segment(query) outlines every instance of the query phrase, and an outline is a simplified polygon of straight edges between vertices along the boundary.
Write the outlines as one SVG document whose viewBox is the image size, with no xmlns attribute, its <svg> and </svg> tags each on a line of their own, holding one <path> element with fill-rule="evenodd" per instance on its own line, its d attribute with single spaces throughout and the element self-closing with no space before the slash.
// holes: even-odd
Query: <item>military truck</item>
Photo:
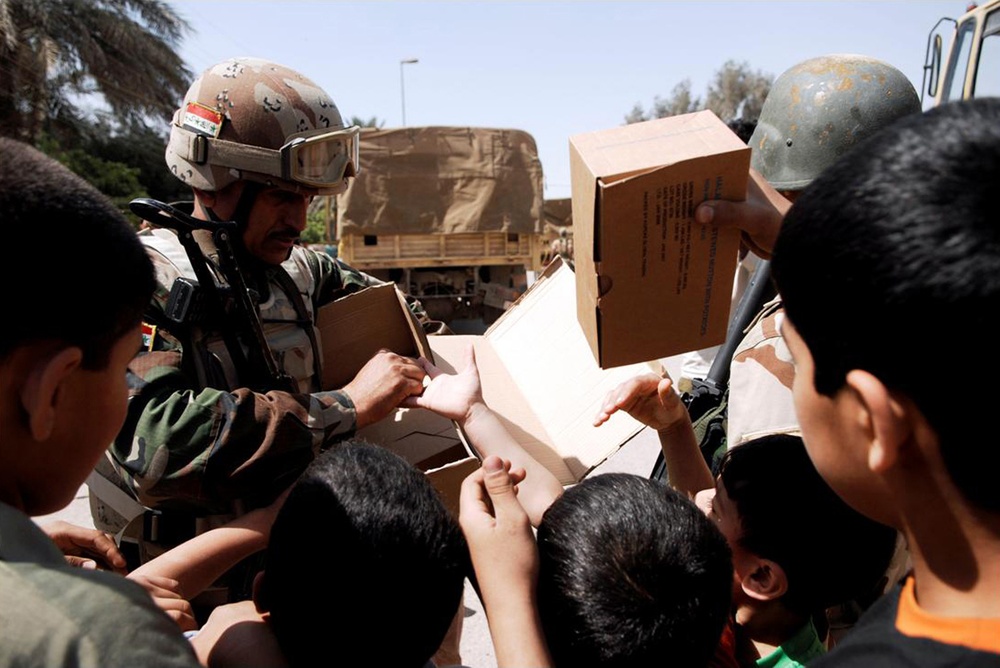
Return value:
<svg viewBox="0 0 1000 668">
<path fill-rule="evenodd" d="M 950 101 L 989 96 L 1000 96 L 1000 0 L 989 0 L 979 5 L 972 3 L 967 5 L 965 13 L 957 19 L 946 17 L 940 19 L 931 30 L 927 42 L 921 94 L 922 101 L 925 94 L 931 97 L 933 107 Z"/>
<path fill-rule="evenodd" d="M 543 239 L 547 246 L 543 253 L 543 258 L 546 262 L 558 255 L 573 268 L 574 264 L 572 220 L 572 203 L 571 198 L 561 198 L 557 199 L 545 199 L 543 207 L 543 216 L 544 220 Z"/>
<path fill-rule="evenodd" d="M 448 322 L 458 318 L 492 321 L 528 287 L 528 273 L 542 269 L 547 247 L 543 235 L 543 175 L 535 141 L 526 131 L 511 129 L 436 126 L 362 130 L 360 138 L 361 169 L 347 190 L 337 197 L 335 210 L 338 256 L 350 265 L 382 279 L 394 281 L 404 292 L 419 298 L 433 318 Z"/>
</svg>

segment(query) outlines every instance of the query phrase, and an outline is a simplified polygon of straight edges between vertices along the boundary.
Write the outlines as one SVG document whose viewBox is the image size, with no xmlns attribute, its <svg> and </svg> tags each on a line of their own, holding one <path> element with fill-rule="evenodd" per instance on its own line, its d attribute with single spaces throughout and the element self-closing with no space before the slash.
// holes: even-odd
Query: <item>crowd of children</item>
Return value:
<svg viewBox="0 0 1000 668">
<path fill-rule="evenodd" d="M 1000 662 L 1000 494 L 992 479 L 1000 458 L 982 423 L 1000 397 L 992 381 L 1000 372 L 991 325 L 1000 304 L 1000 237 L 994 191 L 1000 180 L 1000 99 L 954 103 L 896 120 L 832 164 L 788 205 L 756 174 L 747 202 L 709 202 L 698 207 L 698 223 L 740 227 L 752 249 L 769 257 L 786 312 L 781 332 L 795 365 L 792 391 L 802 436 L 771 433 L 730 448 L 714 474 L 701 454 L 685 407 L 669 378 L 646 374 L 627 381 L 609 394 L 594 423 L 623 410 L 658 432 L 670 484 L 628 474 L 599 474 L 567 489 L 521 447 L 483 400 L 473 349 L 455 375 L 417 359 L 431 382 L 401 405 L 434 411 L 460 423 L 483 463 L 462 485 L 459 517 L 452 516 L 424 475 L 396 455 L 374 444 L 350 438 L 318 455 L 292 487 L 273 502 L 183 543 L 127 575 L 71 566 L 63 555 L 80 557 L 65 527 L 46 536 L 29 518 L 66 506 L 125 420 L 126 369 L 140 341 L 140 318 L 154 288 L 153 266 L 128 223 L 103 195 L 51 159 L 19 142 L 0 138 L 0 219 L 11 248 L 32 248 L 40 224 L 63 241 L 45 252 L 48 267 L 25 282 L 11 261 L 0 266 L 14 308 L 0 333 L 0 665 L 301 666 L 342 662 L 427 667 L 450 629 L 468 576 L 484 602 L 499 666 L 559 666 L 997 666 Z M 187 602 L 234 564 L 256 552 L 265 556 L 250 599 L 220 606 L 197 628 Z M 940 347 L 945 332 L 948 345 L 975 355 L 975 377 L 945 388 L 927 373 L 927 361 Z M 833 642 L 830 611 L 852 601 L 866 613 Z M 889 566 L 900 538 L 911 566 L 900 580 Z M 120 570 L 119 555 L 100 535 L 92 547 Z"/>
</svg>

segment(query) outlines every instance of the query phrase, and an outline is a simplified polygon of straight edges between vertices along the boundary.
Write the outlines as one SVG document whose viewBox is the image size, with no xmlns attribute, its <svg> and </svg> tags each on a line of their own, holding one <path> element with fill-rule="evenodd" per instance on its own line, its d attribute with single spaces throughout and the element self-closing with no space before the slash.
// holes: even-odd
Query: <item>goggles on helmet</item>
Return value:
<svg viewBox="0 0 1000 668">
<path fill-rule="evenodd" d="M 344 178 L 356 175 L 359 167 L 359 144 L 358 137 L 360 129 L 357 125 L 349 128 L 333 131 L 321 130 L 293 135 L 280 150 L 282 164 L 281 175 L 283 179 L 321 188 L 339 184 Z"/>
<path fill-rule="evenodd" d="M 285 144 L 277 150 L 224 140 L 192 132 L 186 128 L 174 128 L 179 132 L 172 133 L 169 150 L 174 150 L 181 156 L 196 163 L 217 165 L 241 171 L 248 177 L 255 173 L 274 177 L 313 188 L 323 189 L 339 187 L 346 178 L 355 176 L 359 169 L 359 126 L 333 130 L 319 129 L 290 135 Z"/>
</svg>

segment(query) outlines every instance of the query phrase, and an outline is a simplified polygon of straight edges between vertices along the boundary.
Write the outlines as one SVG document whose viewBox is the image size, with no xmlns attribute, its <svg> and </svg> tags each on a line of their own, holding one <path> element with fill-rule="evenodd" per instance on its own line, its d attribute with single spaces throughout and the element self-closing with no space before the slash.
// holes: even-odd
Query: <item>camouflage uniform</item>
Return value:
<svg viewBox="0 0 1000 668">
<path fill-rule="evenodd" d="M 261 296 L 259 310 L 264 332 L 279 367 L 292 378 L 298 390 L 294 393 L 268 388 L 250 390 L 229 355 L 219 326 L 173 327 L 163 315 L 174 280 L 194 275 L 185 251 L 173 231 L 159 229 L 139 233 L 157 269 L 158 286 L 147 314 L 149 339 L 130 365 L 128 418 L 109 452 L 113 472 L 105 461 L 98 469 L 147 507 L 161 512 L 176 527 L 157 540 L 165 547 L 195 533 L 194 517 L 215 516 L 208 525 L 215 525 L 233 515 L 264 504 L 289 485 L 321 448 L 354 432 L 356 415 L 350 398 L 341 390 L 319 391 L 320 373 L 307 327 L 313 328 L 314 314 L 321 304 L 381 282 L 323 254 L 297 246 L 281 267 L 260 267 L 247 279 Z M 95 525 L 117 534 L 126 523 L 110 502 L 91 496 Z M 294 302 L 285 291 L 289 278 L 299 291 L 309 322 L 303 326 Z M 411 309 L 422 322 L 429 323 L 418 302 L 411 302 Z M 137 535 L 143 527 L 133 526 L 128 533 Z M 282 271 L 288 279 L 279 280 Z"/>
<path fill-rule="evenodd" d="M 194 276 L 184 250 L 171 230 L 157 230 L 140 233 L 156 266 L 158 285 L 146 319 L 156 324 L 147 347 L 134 358 L 129 371 L 129 408 L 126 423 L 109 452 L 125 487 L 146 507 L 198 516 L 225 514 L 268 502 L 294 479 L 321 447 L 354 432 L 355 408 L 343 390 L 319 391 L 319 376 L 311 340 L 277 274 L 286 271 L 301 295 L 311 322 L 318 306 L 380 281 L 312 250 L 296 247 L 281 267 L 265 267 L 258 270 L 257 291 L 263 294 L 259 309 L 264 332 L 279 367 L 295 381 L 296 393 L 264 388 L 249 390 L 230 358 L 219 329 L 201 326 L 174 329 L 163 315 L 174 279 Z M 104 504 L 98 503 L 93 517 L 99 526 L 117 533 L 122 521 Z M 423 316 L 419 304 L 412 304 L 416 315 Z"/>
<path fill-rule="evenodd" d="M 792 390 L 794 368 L 788 348 L 780 334 L 780 326 L 785 314 L 779 297 L 768 302 L 756 316 L 734 353 L 730 369 L 727 439 L 727 447 L 731 448 L 754 438 L 779 433 L 801 435 L 794 409 Z"/>
</svg>

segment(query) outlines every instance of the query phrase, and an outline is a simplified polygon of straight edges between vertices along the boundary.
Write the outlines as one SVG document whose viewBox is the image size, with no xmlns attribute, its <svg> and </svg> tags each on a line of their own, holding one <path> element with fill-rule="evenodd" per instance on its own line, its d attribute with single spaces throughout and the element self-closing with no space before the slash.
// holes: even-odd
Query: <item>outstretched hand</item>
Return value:
<svg viewBox="0 0 1000 668">
<path fill-rule="evenodd" d="M 149 593 L 155 604 L 173 620 L 184 631 L 196 630 L 198 626 L 191 604 L 180 592 L 180 583 L 176 580 L 169 577 L 139 573 L 134 573 L 127 576 L 131 580 L 142 586 Z"/>
<path fill-rule="evenodd" d="M 709 200 L 700 204 L 695 211 L 695 221 L 702 224 L 708 224 L 727 228 L 734 227 L 742 230 L 744 243 L 757 255 L 764 259 L 770 259 L 784 216 L 791 207 L 791 202 L 775 189 L 756 171 L 751 168 L 746 201 Z"/>
<path fill-rule="evenodd" d="M 419 358 L 417 361 L 430 379 L 422 394 L 407 397 L 402 404 L 405 407 L 425 408 L 462 424 L 471 416 L 474 408 L 484 406 L 481 384 L 473 346 L 470 342 L 463 354 L 463 369 L 456 374 L 447 374 L 424 358 Z"/>
<path fill-rule="evenodd" d="M 544 667 L 551 664 L 538 615 L 535 590 L 539 567 L 539 559 L 534 536 L 528 516 L 517 497 L 517 484 L 523 477 L 522 472 L 511 471 L 509 462 L 496 456 L 489 456 L 484 459 L 482 467 L 465 479 L 461 488 L 459 521 L 467 541 L 480 592 L 489 623 L 498 665 L 522 666 L 527 665 Z"/>
<path fill-rule="evenodd" d="M 511 469 L 511 463 L 496 456 L 487 456 L 481 466 L 464 480 L 461 488 L 459 521 L 467 540 L 472 558 L 478 574 L 480 564 L 491 576 L 502 572 L 508 576 L 533 578 L 537 571 L 537 557 L 531 525 L 527 514 L 517 499 L 517 485 L 526 477 L 523 470 Z"/>
<path fill-rule="evenodd" d="M 600 410 L 594 420 L 594 426 L 599 426 L 620 410 L 624 410 L 637 420 L 656 430 L 666 429 L 691 419 L 679 395 L 674 390 L 672 381 L 669 377 L 663 378 L 655 374 L 642 374 L 624 382 L 607 394 Z"/>
</svg>

